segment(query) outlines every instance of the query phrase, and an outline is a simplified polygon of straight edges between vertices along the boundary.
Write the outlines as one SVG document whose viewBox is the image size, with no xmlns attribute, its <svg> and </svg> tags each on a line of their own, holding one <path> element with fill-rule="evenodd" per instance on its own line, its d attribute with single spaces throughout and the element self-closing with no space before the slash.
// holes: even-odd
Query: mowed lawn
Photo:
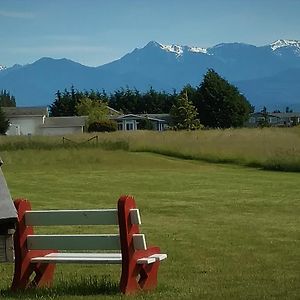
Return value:
<svg viewBox="0 0 300 300">
<path fill-rule="evenodd" d="M 61 149 L 49 151 L 26 150 L 0 153 L 5 163 L 3 170 L 13 197 L 25 197 L 30 199 L 35 209 L 54 208 L 108 208 L 115 207 L 119 196 L 123 194 L 131 194 L 135 196 L 142 218 L 142 232 L 146 234 L 147 243 L 161 246 L 162 252 L 168 253 L 168 259 L 162 263 L 159 272 L 159 283 L 156 291 L 128 298 L 130 299 L 300 299 L 300 174 L 264 171 L 256 169 L 175 159 L 154 154 L 117 151 L 102 151 L 98 149 Z M 124 298 L 116 290 L 120 274 L 120 266 L 58 265 L 53 289 L 37 293 L 13 294 L 8 291 L 11 280 L 13 266 L 0 263 L 0 298 L 43 299 L 114 299 Z M 57 232 L 74 231 L 69 228 L 65 229 L 60 228 Z M 106 286 L 101 288 L 102 281 L 106 281 Z"/>
</svg>

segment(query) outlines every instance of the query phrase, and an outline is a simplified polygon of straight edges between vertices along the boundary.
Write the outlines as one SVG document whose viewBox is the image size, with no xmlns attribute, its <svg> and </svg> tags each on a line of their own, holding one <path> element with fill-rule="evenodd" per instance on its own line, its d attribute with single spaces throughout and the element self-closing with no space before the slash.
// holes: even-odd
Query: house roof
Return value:
<svg viewBox="0 0 300 300">
<path fill-rule="evenodd" d="M 110 116 L 119 116 L 123 114 L 121 112 L 114 109 L 109 106 L 107 106 L 109 113 Z"/>
<path fill-rule="evenodd" d="M 87 118 L 86 116 L 69 116 L 65 117 L 51 117 L 45 118 L 44 124 L 42 126 L 43 128 L 56 127 L 81 127 L 85 126 L 85 125 Z"/>
<path fill-rule="evenodd" d="M 285 112 L 279 113 L 274 112 L 272 113 L 268 113 L 266 114 L 270 117 L 274 117 L 282 119 L 290 118 L 295 117 L 300 117 L 300 113 L 299 112 L 283 113 Z M 265 115 L 261 112 L 254 112 L 256 113 L 252 113 L 251 116 L 261 116 Z"/>
<path fill-rule="evenodd" d="M 150 118 L 152 118 L 167 121 L 165 122 L 170 122 L 171 118 L 170 114 L 142 114 L 142 116 Z"/>
<path fill-rule="evenodd" d="M 281 118 L 287 118 L 300 117 L 300 113 L 298 112 L 292 112 L 288 113 L 271 113 L 271 115 Z"/>
<path fill-rule="evenodd" d="M 2 109 L 8 118 L 13 117 L 32 116 L 48 116 L 49 114 L 48 107 L 2 107 Z"/>
<path fill-rule="evenodd" d="M 153 121 L 163 122 L 167 122 L 165 120 L 156 118 L 150 117 L 147 115 L 143 115 L 129 114 L 125 114 L 127 115 L 122 115 L 115 118 L 114 118 L 115 120 L 132 119 L 136 120 L 139 119 L 145 119 Z"/>
</svg>

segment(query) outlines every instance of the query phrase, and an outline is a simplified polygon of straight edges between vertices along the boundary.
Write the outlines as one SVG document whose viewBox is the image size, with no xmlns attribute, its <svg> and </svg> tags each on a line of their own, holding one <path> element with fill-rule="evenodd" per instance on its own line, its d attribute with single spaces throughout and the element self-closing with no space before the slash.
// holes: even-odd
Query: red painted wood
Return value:
<svg viewBox="0 0 300 300">
<path fill-rule="evenodd" d="M 14 290 L 21 289 L 25 289 L 29 287 L 49 286 L 52 282 L 55 265 L 53 264 L 44 264 L 40 263 L 36 264 L 31 263 L 31 258 L 46 255 L 53 252 L 58 252 L 54 250 L 28 250 L 27 245 L 27 236 L 34 234 L 33 227 L 31 226 L 26 226 L 25 221 L 25 212 L 31 210 L 30 202 L 24 199 L 18 199 L 14 201 L 14 202 L 18 215 L 18 221 L 16 231 L 14 235 L 15 261 L 15 267 L 14 276 L 11 288 Z"/>
<path fill-rule="evenodd" d="M 137 259 L 150 256 L 150 255 L 160 253 L 159 247 L 151 247 L 146 250 L 135 250 L 133 243 L 133 234 L 139 234 L 139 226 L 136 224 L 131 224 L 130 209 L 136 208 L 135 199 L 131 196 L 121 196 L 118 202 L 118 216 L 121 245 L 122 259 L 122 272 L 120 282 L 120 289 L 123 294 L 132 294 L 142 290 L 147 290 L 154 289 L 157 285 L 157 273 L 160 262 L 158 261 L 152 264 L 137 264 Z"/>
</svg>

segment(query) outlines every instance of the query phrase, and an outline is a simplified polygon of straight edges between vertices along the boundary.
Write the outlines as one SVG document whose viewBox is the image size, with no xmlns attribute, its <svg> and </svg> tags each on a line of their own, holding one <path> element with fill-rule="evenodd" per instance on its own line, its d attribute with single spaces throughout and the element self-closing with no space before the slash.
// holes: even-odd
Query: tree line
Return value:
<svg viewBox="0 0 300 300">
<path fill-rule="evenodd" d="M 108 110 L 108 106 L 125 114 L 129 113 L 138 114 L 170 114 L 172 122 L 170 125 L 172 129 L 177 130 L 187 129 L 192 130 L 204 127 L 211 128 L 218 128 L 241 127 L 248 118 L 253 109 L 249 102 L 239 91 L 236 87 L 223 78 L 212 69 L 209 69 L 205 75 L 202 82 L 197 86 L 186 85 L 182 90 L 178 92 L 174 90 L 170 93 L 163 91 L 157 91 L 152 88 L 145 92 L 141 92 L 136 89 L 125 88 L 121 88 L 109 94 L 105 90 L 99 91 L 82 91 L 76 90 L 72 85 L 71 90 L 57 91 L 53 102 L 50 106 L 50 116 L 65 116 L 88 115 L 88 126 L 93 124 L 92 128 L 99 127 L 98 121 L 103 121 L 107 122 Z M 4 134 L 8 127 L 8 120 L 6 119 L 1 107 L 6 106 L 16 106 L 15 98 L 4 89 L 0 94 L 0 134 Z"/>
<path fill-rule="evenodd" d="M 239 91 L 236 87 L 223 78 L 212 69 L 209 69 L 205 75 L 202 82 L 196 88 L 189 85 L 185 86 L 180 92 L 173 91 L 171 94 L 164 91 L 157 91 L 152 88 L 145 92 L 141 92 L 136 89 L 122 88 L 108 94 L 104 90 L 100 91 L 79 91 L 72 87 L 71 90 L 57 91 L 55 99 L 50 108 L 51 116 L 70 116 L 79 115 L 76 108 L 83 99 L 89 99 L 93 102 L 107 105 L 123 113 L 144 114 L 159 114 L 170 113 L 172 120 L 172 127 L 175 129 L 197 129 L 201 126 L 212 128 L 218 128 L 241 127 L 248 118 L 253 109 L 248 100 Z"/>
</svg>

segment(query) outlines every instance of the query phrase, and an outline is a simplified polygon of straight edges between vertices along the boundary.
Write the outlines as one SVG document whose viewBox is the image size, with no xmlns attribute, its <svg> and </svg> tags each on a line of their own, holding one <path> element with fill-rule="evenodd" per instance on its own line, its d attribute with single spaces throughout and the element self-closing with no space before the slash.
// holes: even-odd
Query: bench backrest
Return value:
<svg viewBox="0 0 300 300">
<path fill-rule="evenodd" d="M 120 235 L 122 226 L 131 225 L 128 227 L 137 227 L 141 224 L 141 220 L 139 210 L 135 207 L 129 209 L 129 213 L 127 217 L 118 209 L 73 210 L 48 210 L 32 211 L 29 201 L 20 200 L 16 201 L 19 218 L 19 226 L 24 229 L 19 231 L 26 237 L 26 246 L 27 250 L 47 250 L 51 249 L 60 250 L 122 250 L 121 240 Z M 66 225 L 119 225 L 119 234 L 76 234 L 68 235 L 48 234 L 38 235 L 34 234 L 34 226 L 64 226 Z M 134 250 L 146 250 L 147 248 L 144 234 L 140 234 L 138 229 L 131 233 Z M 124 222 L 121 226 L 119 219 Z M 126 247 L 130 246 L 127 243 Z"/>
</svg>

